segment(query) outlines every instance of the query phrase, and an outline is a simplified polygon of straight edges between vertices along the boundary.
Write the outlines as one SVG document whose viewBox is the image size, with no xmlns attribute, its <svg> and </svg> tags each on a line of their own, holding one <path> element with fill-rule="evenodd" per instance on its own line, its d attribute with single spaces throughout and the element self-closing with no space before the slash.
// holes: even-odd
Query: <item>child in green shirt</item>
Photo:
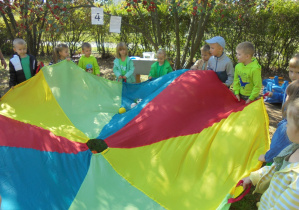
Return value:
<svg viewBox="0 0 299 210">
<path fill-rule="evenodd" d="M 149 75 L 149 79 L 157 78 L 167 74 L 173 71 L 171 65 L 170 67 L 170 63 L 165 59 L 167 59 L 166 52 L 164 49 L 159 49 L 157 52 L 157 59 L 158 61 L 153 64 L 152 63 L 151 69 Z"/>
<path fill-rule="evenodd" d="M 238 100 L 242 99 L 246 101 L 246 104 L 256 99 L 259 95 L 262 84 L 261 71 L 261 67 L 258 62 L 253 56 L 254 52 L 254 47 L 252 43 L 248 42 L 243 42 L 238 45 L 236 49 L 237 57 L 239 63 L 235 66 L 234 82 L 233 89 L 236 96 Z"/>
<path fill-rule="evenodd" d="M 97 61 L 95 57 L 91 55 L 91 45 L 88 43 L 86 42 L 82 44 L 82 54 L 83 54 L 80 58 L 78 64 L 78 66 L 85 70 L 87 72 L 89 72 L 95 75 L 100 76 L 100 69 Z"/>
</svg>

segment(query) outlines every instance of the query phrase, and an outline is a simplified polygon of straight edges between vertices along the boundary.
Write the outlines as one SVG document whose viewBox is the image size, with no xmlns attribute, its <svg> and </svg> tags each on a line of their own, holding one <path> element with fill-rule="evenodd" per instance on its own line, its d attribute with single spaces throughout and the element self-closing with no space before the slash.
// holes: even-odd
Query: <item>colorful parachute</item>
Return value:
<svg viewBox="0 0 299 210">
<path fill-rule="evenodd" d="M 52 66 L 44 67 L 36 76 L 12 89 L 0 100 L 0 191 L 3 209 L 177 209 L 228 209 L 227 199 L 233 196 L 236 182 L 262 165 L 257 160 L 260 154 L 264 153 L 269 147 L 268 120 L 263 101 L 258 100 L 248 105 L 237 101 L 233 95 L 218 79 L 213 71 L 197 71 L 179 70 L 152 81 L 136 84 L 119 83 L 100 78 L 85 72 L 71 62 L 64 61 Z M 109 148 L 101 153 L 93 154 L 84 143 L 93 138 L 104 139 Z M 139 97 L 143 101 L 130 110 L 130 104 Z M 121 105 L 128 110 L 123 114 L 117 114 Z"/>
</svg>

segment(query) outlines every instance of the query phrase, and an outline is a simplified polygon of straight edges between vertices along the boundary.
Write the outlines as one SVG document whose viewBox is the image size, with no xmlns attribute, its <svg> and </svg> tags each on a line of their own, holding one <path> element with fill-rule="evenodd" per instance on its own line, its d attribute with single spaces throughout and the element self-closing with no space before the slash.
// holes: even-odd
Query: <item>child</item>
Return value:
<svg viewBox="0 0 299 210">
<path fill-rule="evenodd" d="M 35 57 L 33 55 L 27 54 L 27 45 L 25 41 L 22 39 L 18 38 L 13 41 L 13 49 L 15 53 L 11 59 L 10 58 L 9 67 L 10 79 L 9 83 L 9 87 L 12 87 L 29 79 L 34 76 L 37 68 L 37 61 Z"/>
<path fill-rule="evenodd" d="M 299 53 L 298 53 L 290 60 L 289 65 L 289 78 L 292 80 L 290 81 L 295 81 L 295 80 L 299 79 Z M 267 92 L 269 93 L 267 97 L 271 97 L 273 98 L 280 99 L 280 101 L 283 101 L 282 106 L 285 102 L 286 96 L 285 91 L 284 93 L 272 92 Z"/>
<path fill-rule="evenodd" d="M 263 194 L 260 201 L 259 209 L 298 209 L 299 203 L 299 190 L 298 186 L 299 182 L 299 98 L 289 103 L 287 110 L 287 117 L 288 121 L 287 130 L 287 134 L 289 138 L 293 143 L 280 152 L 278 156 L 274 158 L 274 164 L 271 166 L 266 166 L 262 168 L 257 171 L 251 173 L 250 176 L 243 179 L 243 187 L 244 189 L 252 183 L 256 187 L 254 192 L 264 193 Z"/>
<path fill-rule="evenodd" d="M 289 90 L 288 88 L 287 88 L 285 93 L 281 94 L 283 98 L 283 107 L 282 109 L 283 113 L 283 117 L 282 121 L 280 121 L 274 134 L 271 141 L 270 150 L 265 154 L 260 155 L 259 160 L 259 161 L 271 163 L 272 162 L 274 157 L 279 154 L 280 151 L 290 144 L 290 142 L 286 134 L 286 127 L 287 121 L 285 118 L 285 109 L 284 102 L 286 101 L 287 95 L 288 93 L 290 99 L 297 97 L 298 97 L 299 93 L 295 93 L 299 90 L 298 84 L 297 86 L 295 85 L 299 83 L 294 83 Z M 290 60 L 289 65 L 289 78 L 293 81 L 297 81 L 299 78 L 299 54 L 297 54 Z"/>
<path fill-rule="evenodd" d="M 283 121 L 279 122 L 277 129 L 273 135 L 271 142 L 270 149 L 266 154 L 259 156 L 259 160 L 263 162 L 269 162 L 267 163 L 273 162 L 273 158 L 277 156 L 281 151 L 291 143 L 286 133 L 287 128 L 286 127 L 287 123 L 286 114 L 288 104 L 298 98 L 299 98 L 299 80 L 295 80 L 288 86 L 286 91 L 287 97 L 287 99 L 285 103 L 282 108 L 283 117 Z"/>
<path fill-rule="evenodd" d="M 167 59 L 166 52 L 164 49 L 159 49 L 157 52 L 157 60 L 159 60 L 151 65 L 151 68 L 148 79 L 156 78 L 160 77 L 169 73 L 173 71 L 171 65 L 170 67 L 170 63 L 165 59 Z"/>
<path fill-rule="evenodd" d="M 68 61 L 70 61 L 69 54 L 69 49 L 67 45 L 62 43 L 63 44 L 59 44 L 54 48 L 53 53 L 53 59 L 50 63 L 49 65 L 55 64 L 66 59 Z"/>
<path fill-rule="evenodd" d="M 95 75 L 100 76 L 100 69 L 97 61 L 95 57 L 91 55 L 91 46 L 90 44 L 85 42 L 85 43 L 82 44 L 82 53 L 85 54 L 81 56 L 78 63 L 78 66 L 85 70 L 85 71 L 90 72 Z"/>
<path fill-rule="evenodd" d="M 120 42 L 117 46 L 116 51 L 116 57 L 114 61 L 114 65 L 113 70 L 114 74 L 115 74 L 118 81 L 124 81 L 130 83 L 135 83 L 135 78 L 133 74 L 134 72 L 134 66 L 133 62 L 128 56 L 128 50 L 126 45 L 124 42 Z"/>
<path fill-rule="evenodd" d="M 234 69 L 233 65 L 231 61 L 224 53 L 225 44 L 225 40 L 221 37 L 220 36 L 216 36 L 211 39 L 205 41 L 210 44 L 210 51 L 212 56 L 210 58 L 208 62 L 208 66 L 207 69 L 209 70 L 213 70 L 217 75 L 220 80 L 228 87 L 233 83 L 234 73 Z"/>
<path fill-rule="evenodd" d="M 196 62 L 190 69 L 193 70 L 207 70 L 208 62 L 211 56 L 210 50 L 210 46 L 209 45 L 205 45 L 200 49 L 201 51 L 201 58 L 203 58 L 197 61 Z"/>
<path fill-rule="evenodd" d="M 236 56 L 239 62 L 235 68 L 234 81 L 233 90 L 239 102 L 240 98 L 246 101 L 246 104 L 256 99 L 259 95 L 262 84 L 261 71 L 261 67 L 258 62 L 253 56 L 254 52 L 254 47 L 252 43 L 248 42 L 242 42 L 237 46 L 236 51 Z"/>
</svg>

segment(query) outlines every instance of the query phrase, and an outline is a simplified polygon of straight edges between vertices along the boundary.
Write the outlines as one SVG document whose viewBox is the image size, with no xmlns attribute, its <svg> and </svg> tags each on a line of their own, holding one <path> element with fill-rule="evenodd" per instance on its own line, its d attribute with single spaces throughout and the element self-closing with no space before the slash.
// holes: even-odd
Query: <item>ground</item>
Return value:
<svg viewBox="0 0 299 210">
<path fill-rule="evenodd" d="M 266 108 L 269 118 L 269 128 L 270 138 L 271 138 L 276 129 L 277 125 L 277 124 L 281 119 L 281 104 L 272 104 L 266 103 Z M 255 203 L 260 200 L 260 195 L 253 195 L 252 194 L 245 196 L 242 201 L 240 201 L 232 205 L 230 209 L 233 210 L 249 210 L 256 209 Z M 101 76 L 111 80 L 115 79 L 115 77 L 112 70 L 113 66 L 113 62 L 114 58 L 110 58 L 106 59 L 99 59 L 100 70 L 101 72 Z M 0 94 L 1 96 L 5 94 L 9 89 L 8 86 L 9 76 L 8 67 L 5 69 L 2 68 L 4 67 L 0 67 Z M 141 78 L 141 82 L 142 81 L 146 80 L 146 76 L 142 77 Z M 266 74 L 265 76 L 264 74 L 263 78 L 267 78 Z M 44 62 L 46 65 L 50 62 Z M 8 65 L 8 59 L 6 59 L 7 63 Z M 272 76 L 277 74 L 274 73 Z"/>
</svg>

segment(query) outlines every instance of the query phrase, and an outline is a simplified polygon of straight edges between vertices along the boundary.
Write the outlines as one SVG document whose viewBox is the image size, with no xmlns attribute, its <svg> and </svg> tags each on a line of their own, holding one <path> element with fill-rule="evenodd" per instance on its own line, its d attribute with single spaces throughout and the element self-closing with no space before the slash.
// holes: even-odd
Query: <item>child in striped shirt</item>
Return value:
<svg viewBox="0 0 299 210">
<path fill-rule="evenodd" d="M 263 193 L 259 205 L 259 209 L 286 209 L 293 210 L 298 209 L 299 205 L 299 98 L 287 103 L 287 133 L 289 140 L 293 143 L 280 152 L 279 155 L 274 158 L 274 164 L 271 166 L 266 166 L 250 174 L 250 176 L 243 179 L 243 189 L 247 188 L 251 184 L 256 186 L 255 192 Z"/>
</svg>

